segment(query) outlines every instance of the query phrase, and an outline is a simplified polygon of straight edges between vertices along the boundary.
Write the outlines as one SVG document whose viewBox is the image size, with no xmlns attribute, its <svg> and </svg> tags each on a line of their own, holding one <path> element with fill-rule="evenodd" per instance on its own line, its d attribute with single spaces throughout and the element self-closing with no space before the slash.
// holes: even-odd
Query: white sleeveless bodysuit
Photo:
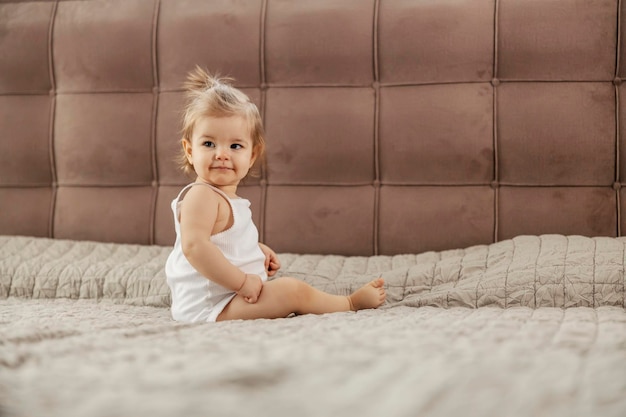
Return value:
<svg viewBox="0 0 626 417">
<path fill-rule="evenodd" d="M 232 226 L 226 230 L 211 236 L 210 240 L 220 249 L 228 261 L 246 273 L 259 275 L 264 282 L 268 279 L 264 264 L 265 256 L 259 246 L 258 231 L 252 220 L 249 200 L 239 198 L 230 198 L 220 190 L 208 184 L 198 183 L 192 183 L 183 188 L 177 197 L 171 204 L 174 216 L 176 235 L 176 243 L 166 262 L 165 271 L 172 298 L 171 312 L 174 320 L 183 322 L 216 321 L 218 316 L 235 295 L 233 291 L 217 284 L 199 273 L 188 261 L 182 251 L 181 235 L 179 217 L 179 209 L 181 198 L 186 191 L 192 186 L 199 185 L 209 186 L 227 200 L 231 208 L 234 220 Z"/>
</svg>

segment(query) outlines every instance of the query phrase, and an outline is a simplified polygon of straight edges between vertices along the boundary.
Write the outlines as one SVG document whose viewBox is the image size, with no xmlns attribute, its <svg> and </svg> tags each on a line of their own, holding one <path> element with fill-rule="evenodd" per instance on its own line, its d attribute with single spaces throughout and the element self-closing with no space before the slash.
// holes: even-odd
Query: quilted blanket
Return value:
<svg viewBox="0 0 626 417">
<path fill-rule="evenodd" d="M 283 274 L 296 276 L 330 292 L 347 293 L 378 274 L 387 279 L 389 301 L 382 309 L 280 319 L 191 324 L 176 323 L 170 319 L 168 289 L 164 282 L 163 265 L 170 248 L 67 241 L 19 237 L 0 237 L 0 417 L 227 416 L 481 416 L 626 416 L 626 310 L 624 306 L 624 239 L 566 236 L 527 236 L 495 244 L 451 251 L 387 257 L 347 257 L 282 254 Z"/>
<path fill-rule="evenodd" d="M 284 254 L 280 256 L 283 266 L 279 274 L 297 277 L 325 291 L 340 294 L 348 294 L 374 277 L 381 276 L 387 281 L 388 301 L 385 307 L 402 306 L 472 307 L 495 306 L 505 308 L 516 306 L 539 307 L 571 307 L 626 306 L 625 277 L 626 239 L 618 238 L 545 235 L 541 236 L 523 236 L 493 244 L 441 252 L 430 252 L 412 255 L 358 257 Z M 114 244 L 37 238 L 0 236 L 0 297 L 91 299 L 108 299 L 131 305 L 169 306 L 170 296 L 165 280 L 164 267 L 170 248 L 166 247 Z"/>
</svg>

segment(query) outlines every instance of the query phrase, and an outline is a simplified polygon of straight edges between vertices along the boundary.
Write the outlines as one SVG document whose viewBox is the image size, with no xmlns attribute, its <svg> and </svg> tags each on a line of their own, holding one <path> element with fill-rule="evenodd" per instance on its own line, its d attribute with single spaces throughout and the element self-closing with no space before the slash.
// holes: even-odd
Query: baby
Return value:
<svg viewBox="0 0 626 417">
<path fill-rule="evenodd" d="M 263 156 L 265 143 L 261 118 L 257 108 L 244 93 L 232 86 L 230 79 L 215 77 L 197 67 L 189 76 L 185 85 L 188 100 L 183 121 L 182 151 L 180 161 L 182 168 L 196 180 L 184 188 L 172 203 L 177 239 L 166 264 L 166 274 L 172 297 L 172 315 L 175 320 L 187 322 L 286 317 L 291 314 L 320 314 L 380 307 L 386 297 L 383 278 L 375 279 L 348 296 L 333 295 L 319 290 L 295 278 L 282 277 L 267 281 L 274 276 L 281 265 L 276 253 L 258 240 L 258 232 L 252 220 L 249 201 L 237 195 L 237 186 L 247 176 L 256 160 Z"/>
</svg>

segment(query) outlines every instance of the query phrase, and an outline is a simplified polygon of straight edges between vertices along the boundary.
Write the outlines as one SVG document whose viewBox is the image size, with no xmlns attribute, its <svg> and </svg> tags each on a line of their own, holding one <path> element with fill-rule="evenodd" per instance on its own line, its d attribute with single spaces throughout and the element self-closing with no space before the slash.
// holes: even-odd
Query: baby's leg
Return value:
<svg viewBox="0 0 626 417">
<path fill-rule="evenodd" d="M 302 281 L 292 278 L 280 278 L 265 283 L 257 302 L 253 304 L 248 303 L 240 296 L 235 296 L 218 317 L 218 321 L 236 319 L 274 318 L 285 317 L 292 313 L 301 314 L 319 314 L 379 307 L 383 303 L 385 298 L 384 281 L 380 278 L 365 285 L 348 297 L 329 294 L 316 289 Z"/>
</svg>

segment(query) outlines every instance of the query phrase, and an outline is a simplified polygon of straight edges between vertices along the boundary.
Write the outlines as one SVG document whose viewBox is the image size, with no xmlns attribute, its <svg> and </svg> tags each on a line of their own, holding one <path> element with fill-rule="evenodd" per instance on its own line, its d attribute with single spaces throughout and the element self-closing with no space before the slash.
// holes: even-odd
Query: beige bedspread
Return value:
<svg viewBox="0 0 626 417">
<path fill-rule="evenodd" d="M 387 307 L 401 305 L 418 307 L 427 305 L 445 307 L 461 306 L 475 308 L 485 306 L 571 307 L 576 306 L 595 307 L 605 305 L 626 307 L 625 274 L 626 238 L 620 238 L 545 235 L 541 236 L 523 236 L 493 244 L 441 252 L 430 252 L 414 255 L 356 257 L 284 254 L 280 256 L 283 266 L 279 274 L 298 277 L 317 287 L 333 293 L 347 294 L 378 275 L 386 278 L 389 297 Z M 34 298 L 107 299 L 133 305 L 169 306 L 170 298 L 164 275 L 164 264 L 171 248 L 166 247 L 116 244 L 36 238 L 0 236 L 0 299 L 10 296 Z"/>
<path fill-rule="evenodd" d="M 284 274 L 295 275 L 331 292 L 345 293 L 379 273 L 388 281 L 390 298 L 384 309 L 273 320 L 188 325 L 173 322 L 166 307 L 170 300 L 161 270 L 169 248 L 64 241 L 0 236 L 0 415 L 5 416 L 317 416 L 626 416 L 626 311 L 624 307 L 624 239 L 542 236 L 526 237 L 463 250 L 388 257 L 353 258 L 282 254 Z"/>
</svg>

